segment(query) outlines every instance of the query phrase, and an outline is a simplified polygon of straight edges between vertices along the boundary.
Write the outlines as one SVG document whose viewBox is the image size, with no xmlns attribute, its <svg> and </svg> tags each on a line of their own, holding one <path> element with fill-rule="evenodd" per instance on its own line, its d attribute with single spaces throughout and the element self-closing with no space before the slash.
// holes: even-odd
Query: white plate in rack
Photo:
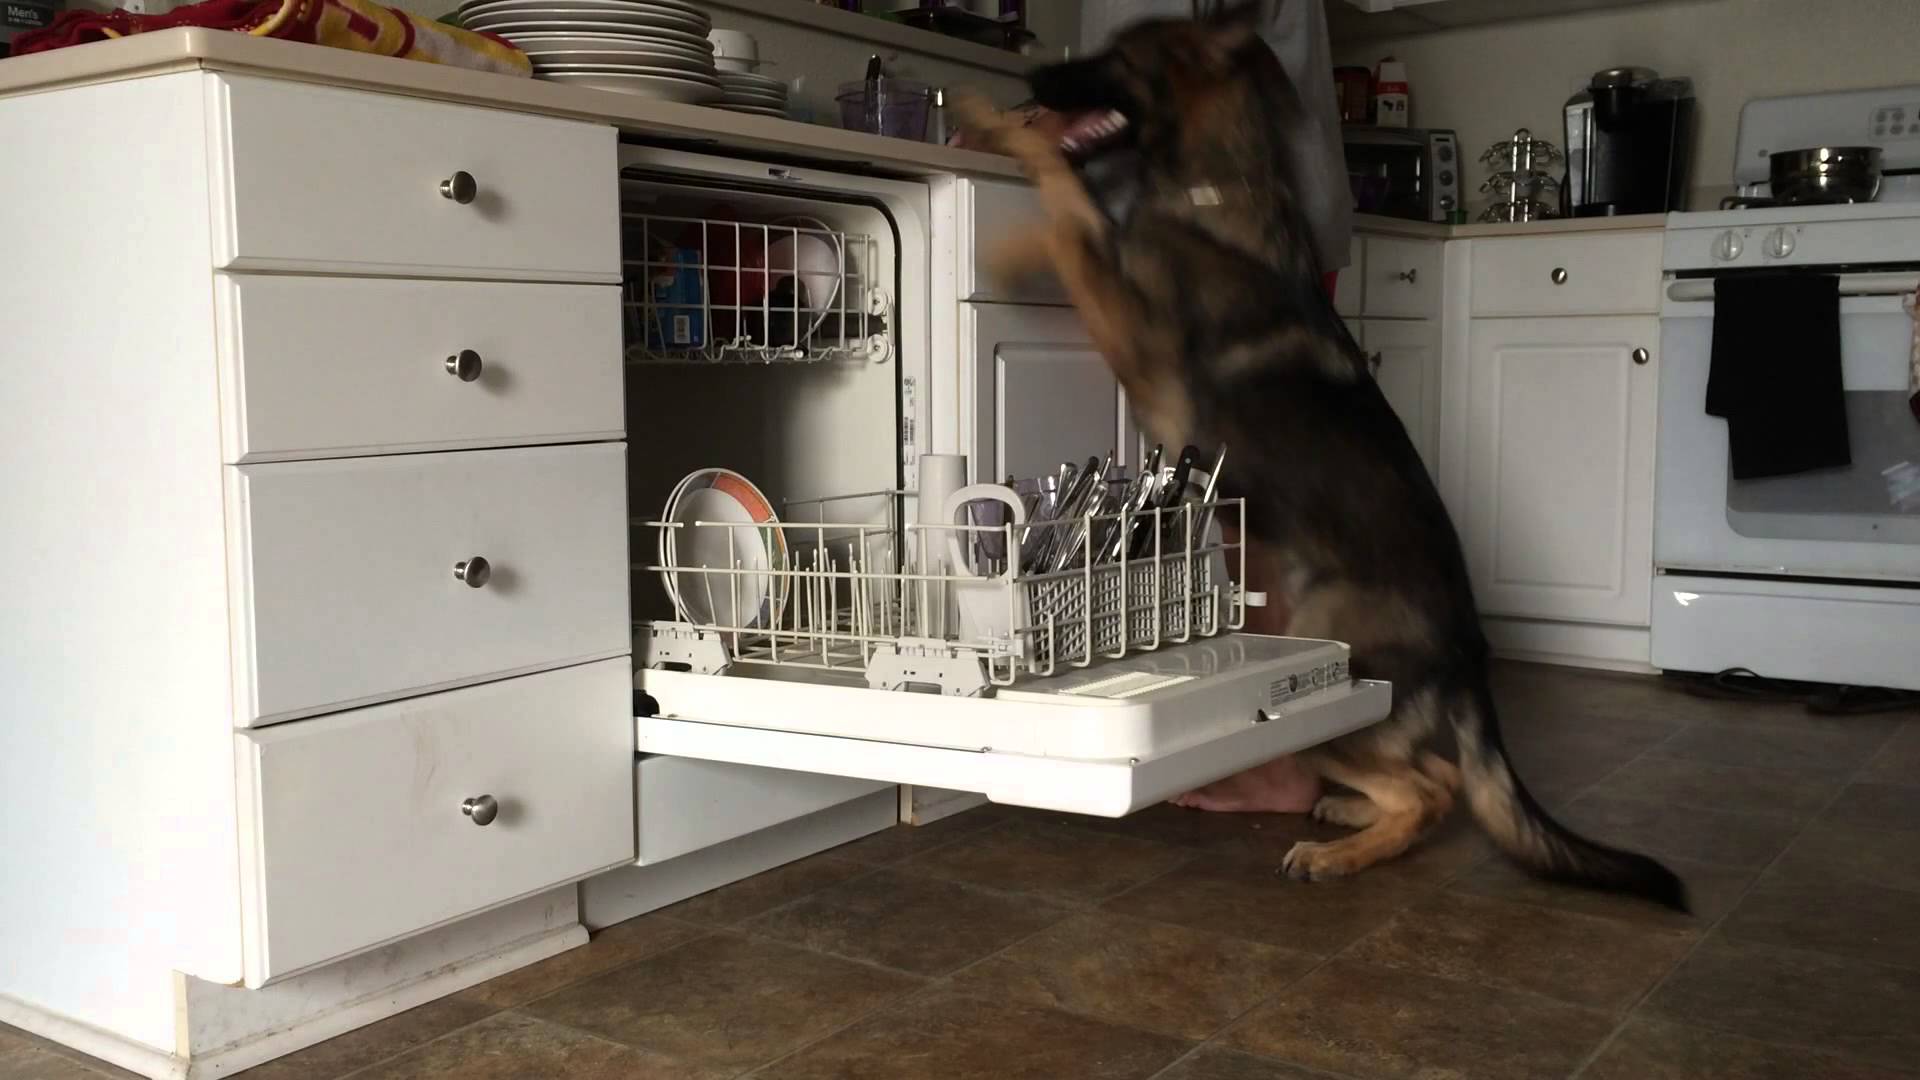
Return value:
<svg viewBox="0 0 1920 1080">
<path fill-rule="evenodd" d="M 697 34 L 703 39 L 711 27 L 710 20 L 698 12 L 646 3 L 623 3 L 618 0 L 496 0 L 461 9 L 462 24 L 470 28 L 483 27 L 486 23 L 507 21 L 526 16 L 585 19 L 643 27 L 665 26 Z"/>
<path fill-rule="evenodd" d="M 741 474 L 720 467 L 694 471 L 682 480 L 670 495 L 663 519 L 680 526 L 661 530 L 661 565 L 674 568 L 665 575 L 667 589 L 694 622 L 716 625 L 729 616 L 736 619 L 723 625 L 763 629 L 776 625 L 785 606 L 792 582 L 766 571 L 787 567 L 789 550 L 784 531 L 766 496 Z M 697 568 L 730 566 L 757 573 L 723 575 L 699 573 Z M 694 522 L 716 522 L 736 527 L 695 527 Z"/>
<path fill-rule="evenodd" d="M 730 85 L 738 85 L 743 88 L 763 90 L 782 93 L 786 93 L 786 84 L 779 79 L 747 72 L 722 70 L 719 77 Z"/>
<path fill-rule="evenodd" d="M 652 77 L 715 87 L 708 76 L 682 69 L 655 66 L 630 61 L 597 62 L 587 61 L 549 61 L 535 63 L 536 70 L 547 77 L 556 74 L 627 74 Z"/>
<path fill-rule="evenodd" d="M 553 54 L 589 53 L 620 58 L 616 62 L 652 64 L 658 66 L 682 66 L 691 65 L 710 77 L 714 75 L 713 59 L 709 56 L 671 46 L 634 41 L 585 37 L 557 36 L 549 38 L 523 37 L 514 43 L 530 56 L 537 57 Z"/>
<path fill-rule="evenodd" d="M 679 36 L 660 36 L 647 32 L 622 32 L 626 27 L 604 30 L 576 31 L 558 30 L 526 31 L 516 30 L 500 36 L 539 47 L 618 49 L 651 52 L 668 52 L 711 61 L 713 57 L 710 48 L 696 45 Z"/>
<path fill-rule="evenodd" d="M 729 103 L 722 103 L 715 106 L 723 110 L 741 114 L 783 119 L 788 119 L 787 113 L 781 109 L 769 108 Z"/>
<path fill-rule="evenodd" d="M 708 104 L 721 98 L 721 88 L 684 77 L 673 77 L 630 71 L 564 71 L 540 71 L 540 77 L 548 81 L 686 104 Z"/>
<path fill-rule="evenodd" d="M 705 39 L 681 27 L 665 25 L 643 26 L 602 19 L 597 13 L 565 13 L 559 16 L 545 15 L 529 11 L 507 13 L 480 23 L 469 23 L 467 28 L 497 35 L 511 41 L 529 34 L 550 33 L 570 34 L 585 33 L 622 36 L 637 40 L 661 41 L 696 49 L 705 43 Z"/>
</svg>

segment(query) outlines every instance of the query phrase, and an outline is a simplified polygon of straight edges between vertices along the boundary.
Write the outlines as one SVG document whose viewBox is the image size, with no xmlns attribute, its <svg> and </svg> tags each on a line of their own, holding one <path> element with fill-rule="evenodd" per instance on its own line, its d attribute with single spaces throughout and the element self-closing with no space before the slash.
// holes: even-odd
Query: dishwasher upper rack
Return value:
<svg viewBox="0 0 1920 1080">
<path fill-rule="evenodd" d="M 888 326 L 892 300 L 871 275 L 880 261 L 880 243 L 869 235 L 834 229 L 813 219 L 795 217 L 772 223 L 622 211 L 623 300 L 626 359 L 629 364 L 759 364 L 887 360 L 892 349 Z M 783 240 L 792 240 L 796 256 L 803 238 L 822 241 L 833 254 L 832 269 L 768 268 L 765 255 Z M 806 288 L 833 294 L 822 310 L 812 308 Z M 714 302 L 715 283 L 732 282 L 731 299 Z M 797 287 L 779 299 L 773 295 L 778 282 L 791 278 Z M 763 285 L 758 302 L 744 300 L 757 278 Z M 763 265 L 750 264 L 756 250 Z"/>
<path fill-rule="evenodd" d="M 837 672 L 885 689 L 937 688 L 942 693 L 969 696 L 1244 627 L 1249 596 L 1244 587 L 1245 545 L 1222 537 L 1244 535 L 1244 499 L 1219 499 L 1168 509 L 1097 514 L 1028 526 L 901 523 L 902 507 L 914 500 L 912 493 L 883 491 L 789 502 L 780 527 L 717 522 L 635 522 L 664 539 L 672 530 L 725 529 L 729 566 L 669 567 L 664 559 L 635 567 L 660 573 L 676 617 L 640 625 L 636 644 L 643 666 L 670 665 L 715 675 L 736 664 Z M 1079 566 L 1042 573 L 1004 573 L 988 577 L 926 569 L 929 552 L 990 535 L 1008 555 L 1005 565 L 1020 566 L 1020 551 L 1049 529 L 1069 530 L 1079 538 Z M 1139 520 L 1153 525 L 1153 542 L 1145 553 L 1089 566 L 1086 557 L 1108 522 L 1124 529 Z M 829 509 L 856 500 L 883 500 L 886 511 L 865 521 L 830 520 Z M 796 520 L 803 508 L 816 510 L 815 520 Z"/>
</svg>

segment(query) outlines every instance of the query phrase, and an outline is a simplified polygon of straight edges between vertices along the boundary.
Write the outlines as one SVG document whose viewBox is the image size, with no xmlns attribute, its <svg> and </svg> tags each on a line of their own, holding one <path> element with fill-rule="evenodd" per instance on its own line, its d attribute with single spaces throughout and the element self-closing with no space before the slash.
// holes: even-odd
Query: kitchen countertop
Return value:
<svg viewBox="0 0 1920 1080">
<path fill-rule="evenodd" d="M 633 133 L 692 142 L 724 143 L 732 151 L 832 163 L 840 167 L 904 177 L 959 175 L 1018 178 L 1021 174 L 1010 158 L 774 118 L 765 118 L 599 90 L 202 28 L 179 28 L 0 60 L 0 97 L 191 70 L 261 75 L 605 123 Z"/>
<path fill-rule="evenodd" d="M 1630 230 L 1656 230 L 1665 227 L 1666 214 L 1650 214 L 1614 217 L 1568 218 L 1519 223 L 1471 223 L 1462 225 L 1422 222 L 1359 213 L 1354 219 L 1354 231 L 1368 234 L 1439 240 L 1544 235 Z"/>
<path fill-rule="evenodd" d="M 179 28 L 0 60 L 0 97 L 191 70 L 263 75 L 605 123 L 632 133 L 691 142 L 725 143 L 729 150 L 816 161 L 888 175 L 915 177 L 958 175 L 1019 179 L 1022 172 L 1006 157 L 773 118 L 765 118 L 611 92 L 201 28 Z M 1449 225 L 1357 214 L 1354 228 L 1365 233 L 1437 240 L 1661 228 L 1664 215 L 1550 220 L 1530 223 Z"/>
</svg>

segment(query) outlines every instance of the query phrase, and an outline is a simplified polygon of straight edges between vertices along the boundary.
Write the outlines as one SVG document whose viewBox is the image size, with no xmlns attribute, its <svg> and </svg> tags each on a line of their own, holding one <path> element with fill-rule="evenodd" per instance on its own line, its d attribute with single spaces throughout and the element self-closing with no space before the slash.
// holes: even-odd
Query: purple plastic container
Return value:
<svg viewBox="0 0 1920 1080">
<path fill-rule="evenodd" d="M 842 83 L 837 97 L 843 128 L 917 141 L 924 141 L 930 108 L 931 89 L 927 84 L 884 75 L 877 83 L 877 95 L 867 82 L 857 81 Z"/>
</svg>

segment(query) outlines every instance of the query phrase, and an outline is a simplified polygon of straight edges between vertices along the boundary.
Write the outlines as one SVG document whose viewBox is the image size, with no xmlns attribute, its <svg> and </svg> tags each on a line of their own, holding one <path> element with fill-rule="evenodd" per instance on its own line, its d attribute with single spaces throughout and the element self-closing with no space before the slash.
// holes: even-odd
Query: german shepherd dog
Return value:
<svg viewBox="0 0 1920 1080">
<path fill-rule="evenodd" d="M 1300 842 L 1284 856 L 1284 872 L 1306 881 L 1350 875 L 1405 851 L 1446 817 L 1462 789 L 1475 818 L 1508 857 L 1543 878 L 1636 895 L 1686 911 L 1685 885 L 1660 862 L 1582 838 L 1550 817 L 1517 778 L 1504 752 L 1489 686 L 1489 647 L 1482 633 L 1459 540 L 1432 480 L 1328 299 L 1293 185 L 1284 132 L 1303 130 L 1304 111 L 1278 60 L 1258 35 L 1254 4 L 1203 20 L 1152 20 L 1124 30 L 1104 54 L 1035 70 L 1029 79 L 1036 104 L 1077 118 L 1058 139 L 969 97 L 955 103 L 969 140 L 1017 159 L 1035 186 L 1045 220 L 994 251 L 995 272 L 1010 277 L 1048 269 L 1061 281 L 1153 439 L 1169 445 L 1230 445 L 1239 462 L 1222 482 L 1246 502 L 1250 557 L 1292 612 L 1286 634 L 1348 642 L 1355 677 L 1391 681 L 1395 704 L 1386 720 L 1299 754 L 1302 765 L 1352 792 L 1322 797 L 1313 816 L 1358 831 L 1329 843 Z M 1439 753 L 1449 729 L 1458 751 L 1458 766 Z"/>
</svg>

